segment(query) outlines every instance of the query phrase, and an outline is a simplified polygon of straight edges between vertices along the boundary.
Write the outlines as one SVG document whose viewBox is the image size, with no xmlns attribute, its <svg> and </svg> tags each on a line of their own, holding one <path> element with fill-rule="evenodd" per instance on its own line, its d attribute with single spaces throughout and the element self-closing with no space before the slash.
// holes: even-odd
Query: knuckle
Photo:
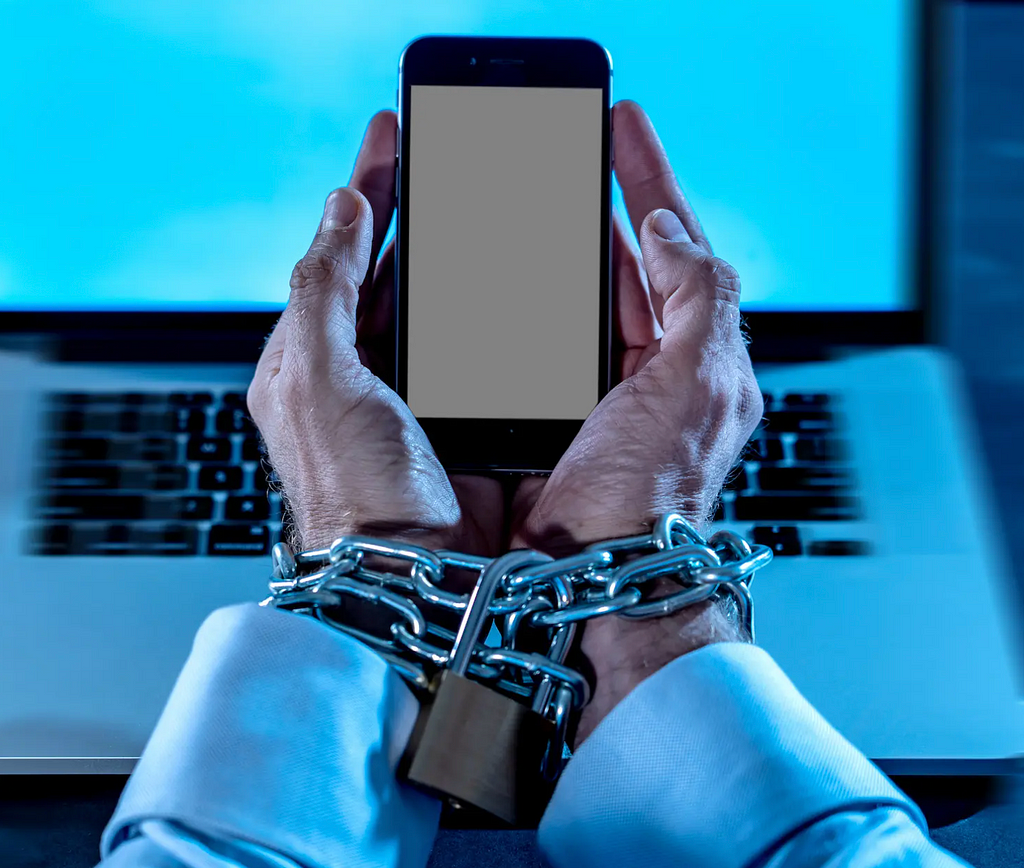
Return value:
<svg viewBox="0 0 1024 868">
<path fill-rule="evenodd" d="M 724 299 L 732 301 L 739 294 L 740 284 L 739 274 L 734 267 L 724 260 L 720 258 L 707 253 L 703 253 L 692 260 L 692 267 L 702 283 L 716 291 L 716 296 L 722 297 L 721 290 L 725 292 Z"/>
<path fill-rule="evenodd" d="M 290 287 L 293 292 L 299 294 L 311 289 L 317 290 L 331 281 L 339 267 L 338 260 L 323 249 L 311 251 L 295 264 L 290 280 Z"/>
<path fill-rule="evenodd" d="M 740 279 L 736 269 L 724 260 L 714 256 L 691 242 L 681 263 L 673 267 L 677 269 L 672 278 L 664 281 L 673 287 L 666 297 L 666 317 L 679 308 L 699 306 L 719 325 L 727 324 L 736 319 L 738 324 L 738 306 L 740 294 Z M 713 301 L 714 306 L 706 304 Z"/>
</svg>

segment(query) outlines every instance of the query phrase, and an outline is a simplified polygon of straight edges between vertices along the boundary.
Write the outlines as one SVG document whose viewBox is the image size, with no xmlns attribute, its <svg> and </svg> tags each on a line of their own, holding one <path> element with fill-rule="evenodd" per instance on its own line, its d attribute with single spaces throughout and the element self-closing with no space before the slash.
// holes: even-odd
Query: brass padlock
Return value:
<svg viewBox="0 0 1024 868">
<path fill-rule="evenodd" d="M 502 577 L 512 569 L 544 562 L 551 559 L 537 552 L 520 550 L 501 556 L 482 572 L 474 589 L 454 641 L 447 668 L 433 682 L 430 698 L 422 706 L 400 769 L 408 781 L 458 805 L 472 805 L 516 826 L 536 825 L 550 797 L 552 784 L 545 782 L 541 773 L 542 760 L 555 727 L 525 704 L 466 677 L 474 648 L 489 620 L 489 609 Z"/>
</svg>

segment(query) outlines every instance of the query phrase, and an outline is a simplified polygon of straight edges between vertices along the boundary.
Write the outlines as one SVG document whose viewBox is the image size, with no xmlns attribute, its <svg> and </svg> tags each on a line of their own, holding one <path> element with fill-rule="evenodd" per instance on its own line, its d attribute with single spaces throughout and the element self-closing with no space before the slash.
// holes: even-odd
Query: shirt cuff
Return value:
<svg viewBox="0 0 1024 868">
<path fill-rule="evenodd" d="M 642 864 L 647 868 L 686 865 L 690 868 L 743 868 L 806 823 L 841 810 L 869 810 L 885 804 L 903 808 L 924 831 L 928 827 L 918 807 L 816 712 L 763 649 L 744 643 L 715 643 L 682 656 L 642 682 L 601 722 L 566 767 L 539 827 L 539 844 L 554 865 L 605 865 Z"/>
<path fill-rule="evenodd" d="M 369 865 L 422 868 L 428 857 L 440 814 L 440 802 L 397 781 L 394 773 L 417 716 L 418 703 L 394 670 L 363 644 L 308 617 L 247 603 L 215 610 L 199 629 L 190 655 L 100 842 L 104 859 L 146 819 L 166 819 L 217 838 L 245 840 L 283 854 L 307 866 Z"/>
</svg>

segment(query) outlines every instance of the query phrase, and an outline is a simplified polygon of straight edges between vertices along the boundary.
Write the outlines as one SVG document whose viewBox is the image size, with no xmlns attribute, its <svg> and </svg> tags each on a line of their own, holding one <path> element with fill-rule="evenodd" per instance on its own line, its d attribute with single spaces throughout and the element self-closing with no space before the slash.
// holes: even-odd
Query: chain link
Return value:
<svg viewBox="0 0 1024 868">
<path fill-rule="evenodd" d="M 706 540 L 681 515 L 669 512 L 655 522 L 651 533 L 595 543 L 575 554 L 557 560 L 536 551 L 503 555 L 511 565 L 501 577 L 486 614 L 493 627 L 491 637 L 475 643 L 469 653 L 468 676 L 526 704 L 554 724 L 555 732 L 544 760 L 544 778 L 554 780 L 561 768 L 568 716 L 589 702 L 589 685 L 582 675 L 564 664 L 580 622 L 611 615 L 632 619 L 659 618 L 708 599 L 728 600 L 752 642 L 754 631 L 750 584 L 756 571 L 771 562 L 773 552 L 764 545 L 752 545 L 735 533 L 721 530 Z M 464 570 L 481 575 L 494 560 L 447 550 L 433 551 L 413 545 L 360 535 L 341 536 L 327 549 L 296 553 L 284 542 L 273 546 L 270 595 L 259 604 L 305 613 L 363 642 L 382 656 L 422 696 L 440 671 L 451 666 L 458 633 L 437 622 L 438 618 L 464 617 L 472 594 L 451 588 L 450 570 Z M 405 572 L 373 569 L 364 565 L 367 555 L 405 563 Z M 671 579 L 679 588 L 654 598 L 654 579 Z M 547 647 L 544 653 L 519 647 L 528 634 L 530 647 Z"/>
</svg>

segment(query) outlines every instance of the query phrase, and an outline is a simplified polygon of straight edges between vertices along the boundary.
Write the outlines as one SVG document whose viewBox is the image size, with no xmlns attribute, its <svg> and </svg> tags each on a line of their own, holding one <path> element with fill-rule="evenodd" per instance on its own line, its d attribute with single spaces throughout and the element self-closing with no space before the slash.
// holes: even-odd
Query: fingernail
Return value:
<svg viewBox="0 0 1024 868">
<path fill-rule="evenodd" d="M 328 196 L 325 207 L 321 230 L 326 231 L 347 228 L 355 221 L 359 211 L 359 204 L 357 199 L 348 188 L 340 188 L 335 190 Z"/>
<path fill-rule="evenodd" d="M 673 241 L 686 240 L 688 236 L 684 227 L 675 213 L 666 209 L 660 209 L 656 214 L 652 222 L 652 227 L 659 236 L 668 241 Z"/>
</svg>

